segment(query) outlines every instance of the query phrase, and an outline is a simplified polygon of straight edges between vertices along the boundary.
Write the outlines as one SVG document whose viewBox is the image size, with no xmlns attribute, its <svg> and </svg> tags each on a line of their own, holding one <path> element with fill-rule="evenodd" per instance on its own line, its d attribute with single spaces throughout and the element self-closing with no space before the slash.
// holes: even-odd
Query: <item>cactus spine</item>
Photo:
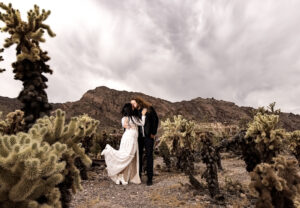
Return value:
<svg viewBox="0 0 300 208">
<path fill-rule="evenodd" d="M 71 188 L 74 194 L 78 190 L 82 190 L 81 182 L 80 171 L 76 165 L 76 160 L 80 159 L 85 167 L 90 167 L 92 163 L 91 159 L 85 153 L 85 149 L 81 147 L 82 143 L 81 142 L 86 138 L 91 136 L 96 133 L 96 130 L 100 122 L 91 118 L 85 114 L 77 117 L 72 117 L 69 123 L 66 124 L 65 112 L 58 108 L 55 112 L 56 116 L 44 116 L 43 118 L 39 118 L 29 131 L 33 136 L 41 139 L 41 140 L 51 144 L 58 142 L 62 143 L 67 145 L 67 151 L 62 155 L 62 159 L 66 162 L 66 170 L 64 171 L 65 179 L 59 186 L 62 193 L 62 201 L 63 207 L 68 207 L 68 203 L 70 202 L 70 194 L 69 189 Z"/>
<path fill-rule="evenodd" d="M 20 110 L 16 110 L 15 112 L 11 112 L 7 114 L 5 120 L 4 120 L 1 118 L 2 114 L 2 112 L 0 112 L 0 135 L 8 134 L 7 135 L 15 134 L 23 130 L 25 125 L 23 117 L 24 117 L 24 112 L 23 112 Z"/>
<path fill-rule="evenodd" d="M 273 158 L 273 164 L 263 163 L 260 164 L 255 167 L 254 171 L 250 173 L 251 178 L 250 189 L 259 197 L 256 203 L 256 208 L 294 208 L 295 206 L 294 200 L 296 196 L 300 194 L 300 177 L 298 173 L 298 164 L 297 160 L 293 159 L 287 159 L 282 156 L 278 156 Z"/>
<path fill-rule="evenodd" d="M 56 186 L 64 180 L 63 172 L 67 163 L 60 160 L 62 156 L 67 150 L 67 145 L 58 142 L 51 145 L 36 138 L 31 134 L 21 132 L 15 135 L 6 135 L 0 136 L 0 203 L 2 208 L 12 208 L 14 207 L 21 208 L 44 207 L 61 208 L 60 197 L 60 193 Z"/>
</svg>

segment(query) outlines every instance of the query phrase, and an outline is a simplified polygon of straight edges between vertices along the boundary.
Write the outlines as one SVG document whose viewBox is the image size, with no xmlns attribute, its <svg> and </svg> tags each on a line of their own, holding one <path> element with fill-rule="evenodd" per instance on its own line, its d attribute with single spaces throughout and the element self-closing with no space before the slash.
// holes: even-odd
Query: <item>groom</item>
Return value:
<svg viewBox="0 0 300 208">
<path fill-rule="evenodd" d="M 139 126 L 138 147 L 139 145 L 139 170 L 140 178 L 142 173 L 143 157 L 144 148 L 145 148 L 147 164 L 147 178 L 148 176 L 147 184 L 148 186 L 152 185 L 153 171 L 153 152 L 155 136 L 157 132 L 158 124 L 159 120 L 157 114 L 152 105 L 141 98 L 140 97 L 136 97 L 131 100 L 131 103 L 137 114 L 141 119 L 141 113 L 144 108 L 147 108 L 146 118 L 144 127 Z"/>
</svg>

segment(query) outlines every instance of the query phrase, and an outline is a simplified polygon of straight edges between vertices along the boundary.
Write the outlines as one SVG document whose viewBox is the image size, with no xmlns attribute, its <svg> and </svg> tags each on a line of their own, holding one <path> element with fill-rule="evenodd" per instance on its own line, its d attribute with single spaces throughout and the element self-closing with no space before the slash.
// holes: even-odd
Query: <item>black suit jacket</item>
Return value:
<svg viewBox="0 0 300 208">
<path fill-rule="evenodd" d="M 159 120 L 157 114 L 155 110 L 152 106 L 150 106 L 146 114 L 146 118 L 144 128 L 145 137 L 150 137 L 151 134 L 154 135 L 158 134 L 157 133 L 158 126 Z M 142 137 L 142 127 L 139 127 L 139 137 Z M 142 108 L 139 112 L 139 116 L 141 119 L 142 113 Z"/>
</svg>

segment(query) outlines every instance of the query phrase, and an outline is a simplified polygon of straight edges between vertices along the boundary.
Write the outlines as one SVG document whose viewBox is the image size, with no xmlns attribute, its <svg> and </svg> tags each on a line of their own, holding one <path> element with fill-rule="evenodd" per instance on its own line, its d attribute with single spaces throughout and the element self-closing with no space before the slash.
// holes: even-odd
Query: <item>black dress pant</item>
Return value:
<svg viewBox="0 0 300 208">
<path fill-rule="evenodd" d="M 152 180 L 153 176 L 153 153 L 154 143 L 154 139 L 150 137 L 144 137 L 140 136 L 138 137 L 139 155 L 139 173 L 141 177 L 141 175 L 143 168 L 143 157 L 144 149 L 145 149 L 147 165 L 146 169 L 148 178 L 148 180 Z"/>
</svg>

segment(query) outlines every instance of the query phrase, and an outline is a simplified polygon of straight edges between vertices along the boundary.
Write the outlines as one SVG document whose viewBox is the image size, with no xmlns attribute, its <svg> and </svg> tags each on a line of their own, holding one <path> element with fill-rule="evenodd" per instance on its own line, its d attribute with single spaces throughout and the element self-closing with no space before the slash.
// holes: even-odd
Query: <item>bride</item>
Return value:
<svg viewBox="0 0 300 208">
<path fill-rule="evenodd" d="M 122 137 L 119 150 L 115 149 L 108 144 L 107 143 L 105 149 L 101 153 L 105 158 L 105 162 L 107 167 L 108 175 L 116 184 L 126 185 L 129 181 L 136 184 L 140 184 L 141 180 L 139 174 L 139 166 L 138 140 L 138 126 L 144 126 L 145 122 L 146 115 L 147 109 L 143 109 L 142 114 L 142 120 L 135 116 L 133 108 L 131 103 L 126 103 L 123 108 L 121 112 L 123 116 L 121 121 L 123 128 L 126 129 Z"/>
</svg>

